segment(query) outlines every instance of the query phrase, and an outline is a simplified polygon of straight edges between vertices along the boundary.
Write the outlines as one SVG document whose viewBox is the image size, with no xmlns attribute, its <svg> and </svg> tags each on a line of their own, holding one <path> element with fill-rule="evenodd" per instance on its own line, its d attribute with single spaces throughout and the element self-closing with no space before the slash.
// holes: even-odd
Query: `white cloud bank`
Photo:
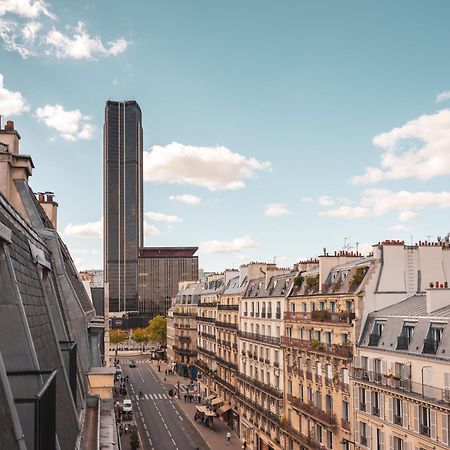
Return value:
<svg viewBox="0 0 450 450">
<path fill-rule="evenodd" d="M 383 189 L 370 189 L 362 192 L 358 206 L 342 206 L 338 208 L 326 210 L 318 213 L 323 216 L 336 217 L 341 217 L 350 220 L 381 216 L 393 211 L 402 211 L 399 217 L 400 220 L 406 221 L 414 219 L 418 214 L 413 211 L 429 207 L 450 208 L 450 192 L 415 192 L 403 191 L 395 192 Z"/>
<path fill-rule="evenodd" d="M 31 56 L 44 55 L 54 56 L 59 59 L 89 60 L 101 57 L 116 56 L 126 51 L 130 42 L 122 37 L 105 43 L 100 36 L 89 34 L 86 30 L 85 22 L 79 21 L 76 26 L 66 26 L 64 32 L 55 28 L 57 16 L 51 12 L 47 3 L 42 0 L 0 0 L 0 38 L 3 42 L 3 46 L 7 51 L 18 52 L 24 59 Z"/>
<path fill-rule="evenodd" d="M 187 194 L 183 194 L 181 195 L 171 196 L 170 195 L 169 200 L 174 201 L 176 201 L 191 205 L 196 205 L 200 204 L 202 201 L 200 197 L 192 195 Z"/>
<path fill-rule="evenodd" d="M 75 224 L 69 223 L 64 229 L 63 233 L 68 236 L 74 237 L 87 238 L 98 238 L 103 239 L 103 218 L 98 221 L 94 222 L 90 222 L 83 224 Z M 144 236 L 151 236 L 158 235 L 159 231 L 157 227 L 144 221 Z"/>
<path fill-rule="evenodd" d="M 4 79 L 3 74 L 0 74 L 0 115 L 5 116 L 13 115 L 17 115 L 27 111 L 30 109 L 24 98 L 20 92 L 10 91 L 4 87 Z"/>
<path fill-rule="evenodd" d="M 55 14 L 51 13 L 47 4 L 44 0 L 0 0 L 0 16 L 4 16 L 6 14 L 14 14 L 26 18 L 36 18 L 42 15 L 46 16 L 53 19 L 55 18 Z"/>
<path fill-rule="evenodd" d="M 389 231 L 398 232 L 407 232 L 412 231 L 412 228 L 406 225 L 402 224 L 398 224 L 388 228 Z"/>
<path fill-rule="evenodd" d="M 270 204 L 266 205 L 266 208 L 265 215 L 269 217 L 277 217 L 287 215 L 289 214 L 289 210 L 285 207 L 285 205 L 277 203 L 272 203 L 274 204 Z"/>
<path fill-rule="evenodd" d="M 244 188 L 246 180 L 255 178 L 257 171 L 270 170 L 270 162 L 260 162 L 253 158 L 249 158 L 234 152 L 223 146 L 213 147 L 195 147 L 174 142 L 165 146 L 155 146 L 149 151 L 144 152 L 144 180 L 151 182 L 162 182 L 176 184 L 189 184 L 206 188 L 212 191 L 223 190 L 234 190 Z"/>
<path fill-rule="evenodd" d="M 53 105 L 46 105 L 36 110 L 36 115 L 38 119 L 46 124 L 47 126 L 56 130 L 61 138 L 68 141 L 72 141 L 92 139 L 94 136 L 95 126 L 88 122 L 92 119 L 88 115 L 83 115 L 78 109 L 69 111 L 66 111 L 63 106 L 57 104 Z"/>
<path fill-rule="evenodd" d="M 226 241 L 213 240 L 201 242 L 199 246 L 200 251 L 204 253 L 237 253 L 245 249 L 249 249 L 257 247 L 256 242 L 252 239 L 250 235 L 245 235 L 241 237 L 228 242 Z"/>
<path fill-rule="evenodd" d="M 106 45 L 102 42 L 100 37 L 96 36 L 92 37 L 85 30 L 85 25 L 81 20 L 73 30 L 71 37 L 55 29 L 48 32 L 46 38 L 46 43 L 49 47 L 48 54 L 54 54 L 57 58 L 64 59 L 73 59 L 77 60 L 84 59 L 93 59 L 100 56 L 115 56 L 126 51 L 129 42 L 122 38 L 110 42 Z"/>
<path fill-rule="evenodd" d="M 151 220 L 155 221 L 171 223 L 180 223 L 184 221 L 180 218 L 174 215 L 167 215 L 159 212 L 155 212 L 151 211 L 145 213 L 145 216 Z"/>
<path fill-rule="evenodd" d="M 373 144 L 383 150 L 379 167 L 367 167 L 363 175 L 353 177 L 351 181 L 355 185 L 376 183 L 385 180 L 399 180 L 413 177 L 423 181 L 439 176 L 450 175 L 450 109 L 444 109 L 433 114 L 423 115 L 399 127 L 373 137 Z"/>
</svg>

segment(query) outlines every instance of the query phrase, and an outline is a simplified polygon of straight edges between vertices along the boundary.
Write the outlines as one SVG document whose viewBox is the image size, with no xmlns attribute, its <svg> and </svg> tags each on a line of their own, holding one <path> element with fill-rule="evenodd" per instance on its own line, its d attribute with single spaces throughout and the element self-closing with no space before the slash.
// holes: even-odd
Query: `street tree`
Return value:
<svg viewBox="0 0 450 450">
<path fill-rule="evenodd" d="M 142 354 L 143 347 L 146 344 L 151 340 L 148 329 L 146 328 L 136 328 L 132 330 L 132 338 L 136 343 L 141 344 L 140 349 Z"/>
<path fill-rule="evenodd" d="M 157 342 L 163 345 L 167 344 L 166 343 L 167 337 L 167 323 L 166 318 L 161 316 L 157 316 L 151 320 L 147 328 L 150 337 L 152 341 Z"/>
<path fill-rule="evenodd" d="M 110 343 L 115 344 L 116 346 L 115 355 L 117 359 L 118 345 L 126 341 L 128 336 L 126 332 L 123 330 L 116 328 L 115 328 L 110 331 L 109 335 L 110 339 Z"/>
</svg>

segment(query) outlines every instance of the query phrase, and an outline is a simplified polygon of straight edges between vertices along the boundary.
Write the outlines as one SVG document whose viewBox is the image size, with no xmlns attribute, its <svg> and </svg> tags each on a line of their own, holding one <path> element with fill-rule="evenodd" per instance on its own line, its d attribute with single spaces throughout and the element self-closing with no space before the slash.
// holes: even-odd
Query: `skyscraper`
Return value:
<svg viewBox="0 0 450 450">
<path fill-rule="evenodd" d="M 105 108 L 104 141 L 104 271 L 105 281 L 109 282 L 109 308 L 111 312 L 138 310 L 138 250 L 143 244 L 143 222 L 142 218 L 143 208 L 143 169 L 142 165 L 143 147 L 143 137 L 141 109 L 136 101 L 107 101 Z"/>
</svg>

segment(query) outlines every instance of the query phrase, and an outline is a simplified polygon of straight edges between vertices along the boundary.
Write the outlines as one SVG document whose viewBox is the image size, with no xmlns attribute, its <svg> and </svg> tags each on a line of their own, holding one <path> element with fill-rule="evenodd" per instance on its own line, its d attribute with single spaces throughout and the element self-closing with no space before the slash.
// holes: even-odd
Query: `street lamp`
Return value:
<svg viewBox="0 0 450 450">
<path fill-rule="evenodd" d="M 356 450 L 357 443 L 348 439 L 344 438 L 343 438 L 341 442 L 340 442 L 342 445 L 350 443 L 353 444 L 353 445 Z"/>
</svg>

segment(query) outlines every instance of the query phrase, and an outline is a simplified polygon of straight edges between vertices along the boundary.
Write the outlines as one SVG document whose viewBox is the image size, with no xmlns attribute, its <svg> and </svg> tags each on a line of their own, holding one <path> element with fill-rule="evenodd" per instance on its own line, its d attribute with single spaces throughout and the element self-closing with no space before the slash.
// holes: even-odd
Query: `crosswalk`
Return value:
<svg viewBox="0 0 450 450">
<path fill-rule="evenodd" d="M 143 398 L 139 398 L 139 396 L 135 394 L 131 395 L 131 398 L 134 400 L 168 400 L 171 398 L 166 394 L 153 393 L 149 393 L 147 394 L 143 394 Z"/>
</svg>

